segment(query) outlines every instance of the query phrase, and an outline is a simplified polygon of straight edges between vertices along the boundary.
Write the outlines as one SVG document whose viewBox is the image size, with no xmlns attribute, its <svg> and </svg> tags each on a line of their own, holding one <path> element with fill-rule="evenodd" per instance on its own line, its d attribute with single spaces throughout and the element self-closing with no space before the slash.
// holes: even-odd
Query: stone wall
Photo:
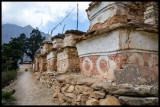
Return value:
<svg viewBox="0 0 160 107">
<path fill-rule="evenodd" d="M 40 57 L 38 53 L 36 53 L 35 56 L 32 66 L 34 72 L 35 72 L 39 71 L 39 67 Z"/>
<path fill-rule="evenodd" d="M 60 48 L 64 46 L 63 40 L 65 35 L 63 34 L 57 34 L 59 35 L 54 35 L 56 36 L 52 37 L 52 40 L 53 48 Z"/>
<path fill-rule="evenodd" d="M 86 10 L 88 17 L 88 18 L 90 22 L 90 26 L 88 30 L 88 32 L 96 30 L 102 28 L 106 28 L 104 27 L 109 26 L 115 23 L 115 22 L 132 23 L 143 23 L 144 21 L 144 10 L 145 12 L 144 2 L 96 2 L 95 4 L 91 3 L 90 8 L 89 6 Z"/>
<path fill-rule="evenodd" d="M 136 76 L 137 77 L 139 81 L 135 82 L 135 84 L 143 83 L 150 84 L 158 84 L 158 75 L 157 77 L 158 71 L 158 37 L 156 33 L 151 33 L 142 31 L 138 31 L 129 29 L 118 29 L 90 39 L 86 40 L 76 44 L 77 48 L 80 59 L 80 65 L 81 71 L 83 74 L 92 75 L 104 78 L 113 80 L 114 82 L 117 78 L 117 82 L 119 81 L 118 78 L 121 79 L 121 75 L 120 77 L 118 77 L 119 73 L 118 75 L 114 70 L 119 69 L 124 69 L 125 64 L 135 64 L 139 72 L 140 77 Z M 132 72 L 128 71 L 127 74 L 124 79 L 130 78 L 131 74 L 130 73 Z M 128 81 L 124 81 L 125 83 L 129 83 Z M 115 72 L 117 76 L 115 78 Z M 131 77 L 135 78 L 135 75 Z M 151 74 L 148 76 L 146 75 Z"/>
<path fill-rule="evenodd" d="M 45 40 L 42 42 L 42 46 L 40 48 L 40 53 L 38 53 L 35 55 L 35 59 L 33 63 L 34 67 L 33 66 L 33 70 L 35 73 L 36 78 L 43 84 L 47 87 L 51 87 L 53 78 L 49 78 L 51 77 L 49 75 L 55 72 L 55 73 L 62 74 L 72 72 L 80 72 L 79 63 L 79 58 L 78 54 L 77 49 L 75 46 L 76 40 L 75 42 L 75 38 L 77 38 L 77 36 L 83 36 L 81 35 L 85 33 L 80 31 L 74 30 L 69 30 L 64 34 L 60 34 L 56 35 L 51 38 L 53 40 Z M 71 39 L 66 39 L 66 38 L 71 35 Z M 65 46 L 63 45 L 64 43 L 65 45 Z"/>
<path fill-rule="evenodd" d="M 79 59 L 77 49 L 74 47 L 65 47 L 67 48 L 62 48 L 57 54 L 57 71 L 60 73 L 64 73 L 68 71 L 79 71 Z"/>
<path fill-rule="evenodd" d="M 41 51 L 41 54 L 45 54 L 47 50 L 48 51 L 52 46 L 52 42 L 49 40 L 45 40 L 42 42 L 42 46 L 40 47 Z"/>
<path fill-rule="evenodd" d="M 85 35 L 81 39 L 77 39 L 76 45 L 80 59 L 80 68 L 82 74 L 96 76 L 100 78 L 105 78 L 111 81 L 119 83 L 143 84 L 153 85 L 151 84 L 158 85 L 158 44 L 158 29 L 150 24 L 146 24 L 143 19 L 145 12 L 148 8 L 147 6 L 145 9 L 146 2 L 95 2 L 90 4 L 90 7 L 86 10 L 88 15 L 88 19 L 90 20 L 90 27 Z M 128 65 L 128 64 L 132 65 L 134 70 L 128 70 L 127 71 L 128 67 L 124 67 Z M 157 8 L 150 8 L 154 11 Z M 123 15 L 126 18 L 122 18 Z M 156 4 L 152 2 L 151 4 Z"/>
<path fill-rule="evenodd" d="M 149 85 L 142 85 L 122 84 L 117 84 L 114 82 L 110 81 L 106 81 L 106 79 L 99 79 L 97 78 L 75 73 L 68 73 L 61 75 L 55 72 L 49 72 L 41 75 L 43 75 L 40 80 L 45 87 L 50 88 L 51 88 L 53 93 L 52 98 L 53 96 L 53 101 L 55 101 L 59 103 L 59 105 L 123 105 L 158 105 L 158 88 L 157 86 Z"/>
<path fill-rule="evenodd" d="M 146 11 L 144 13 L 144 23 L 150 24 L 156 26 L 158 26 L 158 15 L 159 17 L 158 10 L 158 2 L 147 2 L 146 5 Z"/>
<path fill-rule="evenodd" d="M 35 57 L 34 66 L 35 73 L 35 77 L 46 87 L 52 89 L 53 95 L 53 101 L 59 102 L 59 105 L 129 105 L 158 105 L 158 78 L 158 29 L 153 24 L 156 18 L 151 17 L 154 21 L 146 21 L 150 12 L 156 9 L 154 2 L 91 2 L 87 10 L 87 14 L 90 21 L 90 27 L 86 33 L 80 31 L 74 30 L 69 30 L 64 33 L 66 34 L 60 34 L 53 36 L 51 42 L 43 42 L 43 46 L 41 48 L 41 53 Z M 45 48 L 47 43 L 51 44 L 49 47 Z M 155 14 L 156 12 L 152 13 Z"/>
<path fill-rule="evenodd" d="M 156 86 L 142 85 L 122 84 L 121 85 L 113 83 L 108 81 L 102 80 L 96 78 L 90 77 L 83 75 L 72 73 L 73 74 L 59 75 L 52 74 L 52 77 L 56 79 L 51 83 L 54 83 L 51 88 L 53 92 L 53 94 L 52 96 L 54 101 L 59 101 L 60 105 L 157 105 L 158 103 L 158 89 Z"/>
<path fill-rule="evenodd" d="M 65 46 L 75 46 L 76 44 L 76 40 L 75 39 L 82 36 L 84 33 L 84 32 L 76 30 L 68 30 L 65 32 L 64 45 Z"/>
<path fill-rule="evenodd" d="M 57 69 L 57 53 L 54 51 L 50 51 L 48 55 L 47 56 L 47 72 L 56 71 Z"/>
<path fill-rule="evenodd" d="M 47 70 L 46 67 L 47 64 L 46 59 L 46 55 L 40 55 L 39 66 L 39 71 L 46 71 Z"/>
</svg>

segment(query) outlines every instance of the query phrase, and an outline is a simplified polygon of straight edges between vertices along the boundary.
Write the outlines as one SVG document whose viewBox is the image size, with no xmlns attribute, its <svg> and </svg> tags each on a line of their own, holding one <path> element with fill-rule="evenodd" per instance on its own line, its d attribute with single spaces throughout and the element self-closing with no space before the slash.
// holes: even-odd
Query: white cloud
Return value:
<svg viewBox="0 0 160 107">
<path fill-rule="evenodd" d="M 30 25 L 34 27 L 40 27 L 44 26 L 50 21 L 54 22 L 58 21 L 59 18 L 62 18 L 66 16 L 73 8 L 77 6 L 77 2 L 2 2 L 2 24 L 8 23 L 15 24 L 22 26 Z M 88 8 L 88 4 L 91 2 L 78 2 L 79 6 L 79 17 L 81 17 L 80 20 L 82 23 L 84 20 L 88 20 L 87 17 L 86 11 L 84 11 Z M 76 9 L 72 12 L 75 14 L 76 14 Z"/>
</svg>

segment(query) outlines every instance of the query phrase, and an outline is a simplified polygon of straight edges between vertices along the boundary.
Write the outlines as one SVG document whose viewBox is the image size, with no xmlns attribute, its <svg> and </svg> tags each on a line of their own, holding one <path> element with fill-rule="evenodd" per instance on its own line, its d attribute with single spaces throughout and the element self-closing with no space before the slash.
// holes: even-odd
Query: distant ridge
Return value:
<svg viewBox="0 0 160 107">
<path fill-rule="evenodd" d="M 3 24 L 2 27 L 2 45 L 4 43 L 8 43 L 9 42 L 11 37 L 15 38 L 13 37 L 18 37 L 21 36 L 19 35 L 23 33 L 28 37 L 30 37 L 30 34 L 34 28 L 30 25 L 25 26 L 23 27 L 13 24 Z M 43 36 L 47 37 L 47 33 L 46 35 L 45 33 L 40 31 L 42 35 Z"/>
<path fill-rule="evenodd" d="M 28 37 L 30 37 L 30 34 L 34 28 L 30 25 L 25 26 L 23 27 L 13 24 L 3 24 L 2 27 L 2 38 L 1 45 L 4 43 L 8 43 L 9 42 L 11 37 L 15 38 L 13 37 L 18 37 L 21 36 L 19 35 L 23 33 Z M 31 59 L 25 54 L 23 58 L 24 61 L 31 61 Z M 42 36 L 46 37 L 46 39 L 48 35 L 43 32 L 40 31 Z"/>
</svg>

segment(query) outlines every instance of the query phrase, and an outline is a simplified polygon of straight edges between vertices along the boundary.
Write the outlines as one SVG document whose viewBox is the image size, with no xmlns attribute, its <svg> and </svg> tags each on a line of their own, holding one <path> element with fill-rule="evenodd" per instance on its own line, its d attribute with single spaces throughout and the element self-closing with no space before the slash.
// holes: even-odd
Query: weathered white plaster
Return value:
<svg viewBox="0 0 160 107">
<path fill-rule="evenodd" d="M 134 53 L 127 59 L 127 63 L 135 63 L 136 61 L 134 60 L 138 60 L 139 65 L 144 66 L 144 61 L 142 57 L 139 53 Z"/>
<path fill-rule="evenodd" d="M 100 56 L 96 62 L 96 67 L 102 78 L 103 77 L 104 77 L 108 79 L 113 79 L 114 77 L 114 71 L 112 70 L 116 69 L 116 62 L 112 60 L 109 59 L 108 56 Z M 100 65 L 100 60 L 101 60 L 104 59 L 107 63 L 107 70 L 105 71 L 101 70 Z"/>
<path fill-rule="evenodd" d="M 67 59 L 68 58 L 67 51 L 67 50 L 62 51 L 64 52 L 59 52 L 57 55 L 57 61 L 64 60 L 62 59 Z"/>
<path fill-rule="evenodd" d="M 157 51 L 158 53 L 158 34 L 154 33 L 151 33 L 139 31 L 132 31 L 129 36 L 129 42 L 130 40 L 129 46 L 130 48 L 139 49 L 154 51 Z"/>
<path fill-rule="evenodd" d="M 99 36 L 86 40 L 83 41 L 77 44 L 76 44 L 78 52 L 78 54 L 81 58 L 82 55 L 91 54 L 101 53 L 114 52 L 114 51 L 118 53 L 119 51 L 122 52 L 124 52 L 120 50 L 124 49 L 126 50 L 126 49 L 130 51 L 129 49 L 135 49 L 135 51 L 139 50 L 152 51 L 157 51 L 158 53 L 158 35 L 154 33 L 151 33 L 139 31 L 134 31 L 132 30 L 130 31 L 126 29 L 119 29 L 103 35 L 104 36 Z"/>
<path fill-rule="evenodd" d="M 33 70 L 35 68 L 35 64 L 33 62 L 32 68 L 33 66 Z"/>
<path fill-rule="evenodd" d="M 131 49 L 128 49 L 124 50 L 115 51 L 103 52 L 99 52 L 93 53 L 83 54 L 79 55 L 80 59 L 82 57 L 94 55 L 109 55 L 118 53 L 129 52 L 133 52 L 144 53 L 148 53 L 157 55 L 159 53 L 157 52 L 149 51 L 145 50 Z"/>
<path fill-rule="evenodd" d="M 52 42 L 53 46 L 54 44 L 63 42 L 63 39 L 59 38 L 57 38 L 53 40 Z"/>
<path fill-rule="evenodd" d="M 83 54 L 93 53 L 102 52 L 111 51 L 119 49 L 119 43 L 118 32 L 117 30 L 113 32 L 111 32 L 102 36 L 96 37 L 86 40 L 83 41 L 77 44 L 76 45 L 78 52 L 78 54 L 79 56 Z"/>
<path fill-rule="evenodd" d="M 152 24 L 156 24 L 156 20 L 153 16 L 152 18 L 145 19 L 144 22 L 145 23 Z"/>
<path fill-rule="evenodd" d="M 54 52 L 50 52 L 47 56 L 47 60 L 51 59 L 51 58 L 55 57 Z"/>
<path fill-rule="evenodd" d="M 42 49 L 41 47 L 41 54 L 44 54 L 46 50 L 46 45 L 43 45 Z"/>
<path fill-rule="evenodd" d="M 119 45 L 120 43 L 120 48 L 118 49 L 129 49 L 127 48 L 134 49 L 139 49 L 153 51 L 158 51 L 158 35 L 155 33 L 150 33 L 142 31 L 137 31 L 124 29 L 122 30 L 123 29 L 119 30 L 119 37 L 120 42 Z"/>
<path fill-rule="evenodd" d="M 63 47 L 64 43 L 63 44 L 63 39 L 61 38 L 57 38 L 52 41 L 53 47 L 54 48 L 56 48 L 60 46 L 61 47 Z"/>
<path fill-rule="evenodd" d="M 147 10 L 145 11 L 148 11 L 152 9 L 154 9 L 158 10 L 158 7 L 155 5 L 151 5 L 145 9 Z"/>
<path fill-rule="evenodd" d="M 68 64 L 68 59 L 65 60 L 57 61 L 57 71 L 60 72 L 65 72 L 67 69 L 69 65 L 68 66 L 69 62 Z"/>
<path fill-rule="evenodd" d="M 147 7 L 145 12 L 144 13 L 144 23 L 150 24 L 153 25 L 158 24 L 158 5 L 149 5 L 151 6 Z"/>
<path fill-rule="evenodd" d="M 148 61 L 148 64 L 151 69 L 154 65 L 158 65 L 158 62 L 154 61 L 155 58 L 156 60 L 156 55 L 154 55 L 152 54 Z"/>
<path fill-rule="evenodd" d="M 36 63 L 39 62 L 39 59 L 36 57 L 35 61 Z"/>
<path fill-rule="evenodd" d="M 115 7 L 111 7 L 113 8 L 111 9 L 105 10 L 105 11 L 101 13 L 90 21 L 90 26 L 92 26 L 97 23 L 102 23 L 107 19 L 110 17 L 114 16 L 116 13 L 116 9 L 113 9 Z"/>
<path fill-rule="evenodd" d="M 71 46 L 72 44 L 71 43 L 73 40 L 73 35 L 72 34 L 70 35 L 65 37 L 64 40 L 64 46 Z"/>
<path fill-rule="evenodd" d="M 89 11 L 87 12 L 89 15 L 89 19 L 95 15 L 95 13 L 96 15 L 98 11 L 102 11 L 105 7 L 107 8 L 111 5 L 115 3 L 116 2 L 101 2 L 101 3 L 93 8 Z"/>
<path fill-rule="evenodd" d="M 87 12 L 89 14 L 90 26 L 91 28 L 94 24 L 98 23 L 102 23 L 108 19 L 108 18 L 113 16 L 117 14 L 124 15 L 126 14 L 126 11 L 128 11 L 125 7 L 124 9 L 124 5 L 118 3 L 112 2 L 103 2 L 99 5 L 94 7 L 94 8 Z"/>
</svg>

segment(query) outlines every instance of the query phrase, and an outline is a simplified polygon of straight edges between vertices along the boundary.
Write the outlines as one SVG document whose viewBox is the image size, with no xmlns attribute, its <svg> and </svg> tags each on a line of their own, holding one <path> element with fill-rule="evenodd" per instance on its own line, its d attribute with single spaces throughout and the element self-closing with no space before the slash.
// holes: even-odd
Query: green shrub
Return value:
<svg viewBox="0 0 160 107">
<path fill-rule="evenodd" d="M 16 70 L 11 70 L 13 71 L 3 71 L 2 74 L 2 87 L 5 87 L 11 80 L 15 79 L 17 73 Z"/>
<path fill-rule="evenodd" d="M 2 104 L 4 105 L 9 104 L 15 101 L 17 100 L 12 96 L 15 92 L 15 89 L 14 89 L 10 91 L 4 91 L 2 88 Z"/>
</svg>

